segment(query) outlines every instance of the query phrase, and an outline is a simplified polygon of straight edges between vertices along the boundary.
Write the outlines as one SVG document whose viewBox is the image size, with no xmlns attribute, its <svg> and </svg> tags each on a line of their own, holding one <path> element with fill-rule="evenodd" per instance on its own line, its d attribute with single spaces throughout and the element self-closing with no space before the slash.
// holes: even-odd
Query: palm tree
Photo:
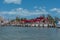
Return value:
<svg viewBox="0 0 60 40">
<path fill-rule="evenodd" d="M 48 13 L 48 17 L 49 23 L 53 24 L 54 28 L 55 26 L 55 22 L 54 18 L 50 15 Z"/>
<path fill-rule="evenodd" d="M 20 21 L 20 18 L 18 17 L 16 17 L 16 21 Z"/>
<path fill-rule="evenodd" d="M 27 20 L 27 18 L 22 18 L 19 20 Z"/>
</svg>

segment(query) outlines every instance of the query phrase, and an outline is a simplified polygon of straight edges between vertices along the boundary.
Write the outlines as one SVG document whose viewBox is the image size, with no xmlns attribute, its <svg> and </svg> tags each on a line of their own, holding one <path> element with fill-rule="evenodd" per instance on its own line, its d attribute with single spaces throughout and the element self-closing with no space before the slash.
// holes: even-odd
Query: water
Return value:
<svg viewBox="0 0 60 40">
<path fill-rule="evenodd" d="M 32 27 L 0 27 L 0 40 L 60 40 L 60 29 L 56 28 L 44 28 Z"/>
</svg>

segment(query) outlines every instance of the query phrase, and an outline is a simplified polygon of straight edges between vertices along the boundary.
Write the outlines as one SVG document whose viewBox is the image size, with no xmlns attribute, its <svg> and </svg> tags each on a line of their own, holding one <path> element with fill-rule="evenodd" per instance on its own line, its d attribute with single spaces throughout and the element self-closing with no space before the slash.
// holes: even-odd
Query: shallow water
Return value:
<svg viewBox="0 0 60 40">
<path fill-rule="evenodd" d="M 0 40 L 60 40 L 60 29 L 56 28 L 44 28 L 32 27 L 0 27 Z"/>
</svg>

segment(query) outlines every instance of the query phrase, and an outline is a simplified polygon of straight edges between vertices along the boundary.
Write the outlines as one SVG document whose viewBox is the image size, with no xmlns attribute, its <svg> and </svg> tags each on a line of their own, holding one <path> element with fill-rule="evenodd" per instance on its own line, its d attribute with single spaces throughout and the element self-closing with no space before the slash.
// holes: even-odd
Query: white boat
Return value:
<svg viewBox="0 0 60 40">
<path fill-rule="evenodd" d="M 49 24 L 50 27 L 54 26 L 52 25 L 54 24 Z"/>
<path fill-rule="evenodd" d="M 30 26 L 34 27 L 36 25 L 33 24 Z"/>
<path fill-rule="evenodd" d="M 40 24 L 40 27 L 43 27 L 43 24 Z"/>
<path fill-rule="evenodd" d="M 60 29 L 60 21 L 58 21 L 58 24 L 57 22 L 56 27 L 59 27 Z"/>
<path fill-rule="evenodd" d="M 38 24 L 34 24 L 36 25 L 37 28 L 38 26 Z"/>
<path fill-rule="evenodd" d="M 44 24 L 44 27 L 48 27 L 48 24 Z"/>
</svg>

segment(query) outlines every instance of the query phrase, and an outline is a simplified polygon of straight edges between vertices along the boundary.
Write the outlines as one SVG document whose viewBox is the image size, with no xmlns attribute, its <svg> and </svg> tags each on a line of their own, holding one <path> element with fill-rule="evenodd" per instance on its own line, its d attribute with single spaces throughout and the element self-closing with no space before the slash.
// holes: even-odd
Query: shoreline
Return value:
<svg viewBox="0 0 60 40">
<path fill-rule="evenodd" d="M 0 25 L 0 27 L 6 27 L 10 26 L 15 27 L 34 27 L 45 28 L 60 28 L 60 27 L 48 26 L 29 26 L 25 25 L 27 26 L 15 25 Z"/>
</svg>

